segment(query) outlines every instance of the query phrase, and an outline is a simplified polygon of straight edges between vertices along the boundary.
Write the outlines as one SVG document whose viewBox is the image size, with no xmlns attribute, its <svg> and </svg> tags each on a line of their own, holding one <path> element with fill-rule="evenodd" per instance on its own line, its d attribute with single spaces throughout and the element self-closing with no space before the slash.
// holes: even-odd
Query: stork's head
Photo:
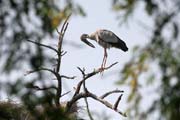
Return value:
<svg viewBox="0 0 180 120">
<path fill-rule="evenodd" d="M 89 36 L 88 34 L 82 34 L 80 38 L 81 40 L 82 41 L 88 45 L 93 48 L 95 48 L 95 46 L 86 39 L 90 37 Z"/>
</svg>

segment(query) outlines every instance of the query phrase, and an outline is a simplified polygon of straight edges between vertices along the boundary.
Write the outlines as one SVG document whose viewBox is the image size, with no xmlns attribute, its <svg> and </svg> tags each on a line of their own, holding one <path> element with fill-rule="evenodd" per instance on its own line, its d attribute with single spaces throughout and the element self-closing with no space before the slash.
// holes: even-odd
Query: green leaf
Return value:
<svg viewBox="0 0 180 120">
<path fill-rule="evenodd" d="M 80 15 L 84 16 L 85 18 L 86 14 L 82 7 L 78 5 L 77 8 L 78 11 Z"/>
<path fill-rule="evenodd" d="M 147 52 L 144 52 L 140 55 L 139 62 L 142 63 L 146 60 L 148 56 Z"/>
<path fill-rule="evenodd" d="M 128 96 L 128 102 L 131 102 L 134 97 L 135 97 L 135 93 L 134 92 L 130 92 L 132 93 Z"/>
</svg>

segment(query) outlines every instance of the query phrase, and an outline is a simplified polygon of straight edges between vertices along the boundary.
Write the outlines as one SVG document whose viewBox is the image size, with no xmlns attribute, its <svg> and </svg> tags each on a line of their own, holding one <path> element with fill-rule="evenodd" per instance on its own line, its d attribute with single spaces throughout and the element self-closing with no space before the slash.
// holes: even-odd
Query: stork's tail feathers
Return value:
<svg viewBox="0 0 180 120">
<path fill-rule="evenodd" d="M 120 49 L 125 52 L 128 51 L 128 48 L 125 42 L 121 40 L 119 40 L 118 43 L 111 43 L 112 46 Z"/>
</svg>

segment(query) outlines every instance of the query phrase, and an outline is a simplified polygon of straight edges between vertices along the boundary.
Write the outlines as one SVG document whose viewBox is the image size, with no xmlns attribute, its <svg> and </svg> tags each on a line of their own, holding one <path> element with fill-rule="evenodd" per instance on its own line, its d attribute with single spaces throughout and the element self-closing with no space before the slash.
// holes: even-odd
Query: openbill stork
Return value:
<svg viewBox="0 0 180 120">
<path fill-rule="evenodd" d="M 125 42 L 122 40 L 116 35 L 111 31 L 103 29 L 101 29 L 97 30 L 97 31 L 93 33 L 88 35 L 89 34 L 82 34 L 80 38 L 81 38 L 82 41 L 88 45 L 93 48 L 95 48 L 95 46 L 87 40 L 87 38 L 91 40 L 93 40 L 97 42 L 98 44 L 104 48 L 104 55 L 101 67 L 101 68 L 103 72 L 103 69 L 105 66 L 108 54 L 107 53 L 107 49 L 111 49 L 109 48 L 114 47 L 120 49 L 125 52 L 128 51 L 128 47 L 127 47 Z"/>
</svg>

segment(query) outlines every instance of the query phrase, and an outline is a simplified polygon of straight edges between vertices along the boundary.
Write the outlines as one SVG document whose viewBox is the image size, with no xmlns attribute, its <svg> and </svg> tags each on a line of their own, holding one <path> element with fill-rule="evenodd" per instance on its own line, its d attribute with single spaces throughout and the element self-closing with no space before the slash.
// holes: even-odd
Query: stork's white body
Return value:
<svg viewBox="0 0 180 120">
<path fill-rule="evenodd" d="M 109 43 L 117 43 L 118 41 L 118 39 L 116 35 L 112 32 L 108 30 L 100 29 L 97 30 L 93 33 L 89 35 L 89 38 L 96 41 L 98 44 L 104 48 L 108 48 L 108 49 L 112 47 L 112 45 L 110 44 L 106 44 Z"/>
</svg>

